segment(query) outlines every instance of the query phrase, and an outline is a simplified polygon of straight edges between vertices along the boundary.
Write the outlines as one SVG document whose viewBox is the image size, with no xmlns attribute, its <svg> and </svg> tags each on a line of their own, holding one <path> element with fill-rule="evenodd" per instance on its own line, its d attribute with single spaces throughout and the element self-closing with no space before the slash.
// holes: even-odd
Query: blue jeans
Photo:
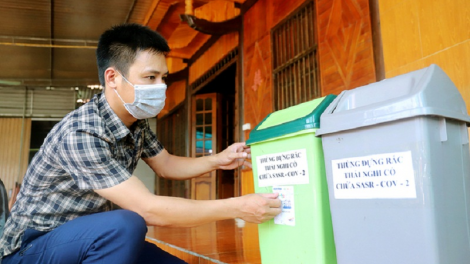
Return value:
<svg viewBox="0 0 470 264">
<path fill-rule="evenodd" d="M 33 263 L 44 264 L 49 263 L 53 264 L 84 263 L 124 264 L 139 263 L 170 263 L 180 264 L 187 263 L 164 251 L 153 244 L 145 241 L 145 236 L 147 229 L 144 219 L 136 213 L 126 210 L 118 210 L 94 214 L 77 218 L 62 225 L 49 232 L 41 232 L 31 229 L 26 230 L 22 239 L 22 244 L 19 250 L 3 258 L 3 264 L 12 264 L 21 263 L 28 264 Z"/>
</svg>

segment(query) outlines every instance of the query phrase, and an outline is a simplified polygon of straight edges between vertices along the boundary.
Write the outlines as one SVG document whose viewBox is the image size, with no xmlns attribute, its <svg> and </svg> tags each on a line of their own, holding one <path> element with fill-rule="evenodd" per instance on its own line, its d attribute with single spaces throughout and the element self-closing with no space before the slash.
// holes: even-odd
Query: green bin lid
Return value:
<svg viewBox="0 0 470 264">
<path fill-rule="evenodd" d="M 260 142 L 308 129 L 319 128 L 320 126 L 320 116 L 334 99 L 336 98 L 336 95 L 328 95 L 328 96 L 316 99 L 303 103 L 281 110 L 271 113 L 254 128 L 247 141 L 247 145 L 251 145 Z"/>
</svg>

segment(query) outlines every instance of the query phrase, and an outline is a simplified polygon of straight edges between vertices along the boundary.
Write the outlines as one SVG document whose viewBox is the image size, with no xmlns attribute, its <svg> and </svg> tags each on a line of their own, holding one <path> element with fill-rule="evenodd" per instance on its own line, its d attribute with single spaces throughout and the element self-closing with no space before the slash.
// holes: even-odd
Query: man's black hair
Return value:
<svg viewBox="0 0 470 264">
<path fill-rule="evenodd" d="M 127 75 L 130 67 L 135 60 L 138 51 L 145 51 L 149 50 L 158 54 L 162 54 L 166 55 L 170 50 L 170 49 L 165 39 L 158 33 L 147 27 L 137 24 L 124 24 L 120 25 L 117 25 L 106 31 L 101 35 L 96 52 L 99 79 L 102 86 L 105 87 L 104 73 L 107 68 L 113 66 L 123 74 Z"/>
</svg>

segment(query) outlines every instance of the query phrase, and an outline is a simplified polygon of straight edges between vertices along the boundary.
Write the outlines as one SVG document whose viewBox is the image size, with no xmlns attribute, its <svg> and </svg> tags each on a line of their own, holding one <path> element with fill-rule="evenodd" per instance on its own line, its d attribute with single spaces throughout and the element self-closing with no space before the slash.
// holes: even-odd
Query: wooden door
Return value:
<svg viewBox="0 0 470 264">
<path fill-rule="evenodd" d="M 191 123 L 192 140 L 191 141 L 191 155 L 194 157 L 208 156 L 216 153 L 217 149 L 217 94 L 215 93 L 194 95 L 192 100 Z M 211 200 L 216 199 L 216 171 L 211 172 L 191 180 L 191 198 L 199 200 Z"/>
</svg>

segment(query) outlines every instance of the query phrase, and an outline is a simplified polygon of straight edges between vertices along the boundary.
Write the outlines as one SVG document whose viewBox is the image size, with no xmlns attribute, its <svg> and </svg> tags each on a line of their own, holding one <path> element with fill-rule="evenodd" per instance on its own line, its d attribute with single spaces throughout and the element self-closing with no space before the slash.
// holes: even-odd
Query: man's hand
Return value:
<svg viewBox="0 0 470 264">
<path fill-rule="evenodd" d="M 265 194 L 251 194 L 235 198 L 235 199 L 239 199 L 240 204 L 239 208 L 240 212 L 239 218 L 240 218 L 248 222 L 260 224 L 274 218 L 277 214 L 281 213 L 281 206 L 282 202 L 277 198 L 279 194 L 275 193 L 269 193 Z"/>
<path fill-rule="evenodd" d="M 274 193 L 268 194 L 251 194 L 235 198 L 216 200 L 193 200 L 174 197 L 159 196 L 152 194 L 136 176 L 132 176 L 127 180 L 115 186 L 104 189 L 99 189 L 93 190 L 99 195 L 125 209 L 134 211 L 143 217 L 148 225 L 178 227 L 192 227 L 220 220 L 240 218 L 248 222 L 257 223 L 261 223 L 271 219 L 281 212 L 281 201 L 277 199 L 278 195 Z"/>
<path fill-rule="evenodd" d="M 231 170 L 244 165 L 251 168 L 251 163 L 246 159 L 251 159 L 251 149 L 243 142 L 239 143 L 234 143 L 226 149 L 218 154 L 196 158 L 186 157 L 180 157 L 170 154 L 164 149 L 157 155 L 143 160 L 155 171 L 158 176 L 169 179 L 180 180 L 185 180 L 200 176 L 217 169 Z"/>
<path fill-rule="evenodd" d="M 235 143 L 233 144 L 223 151 L 215 155 L 216 159 L 217 159 L 218 169 L 231 170 L 239 167 L 244 165 L 250 168 L 252 167 L 250 162 L 245 159 L 251 159 L 251 151 L 250 147 L 243 142 L 239 143 Z"/>
</svg>

